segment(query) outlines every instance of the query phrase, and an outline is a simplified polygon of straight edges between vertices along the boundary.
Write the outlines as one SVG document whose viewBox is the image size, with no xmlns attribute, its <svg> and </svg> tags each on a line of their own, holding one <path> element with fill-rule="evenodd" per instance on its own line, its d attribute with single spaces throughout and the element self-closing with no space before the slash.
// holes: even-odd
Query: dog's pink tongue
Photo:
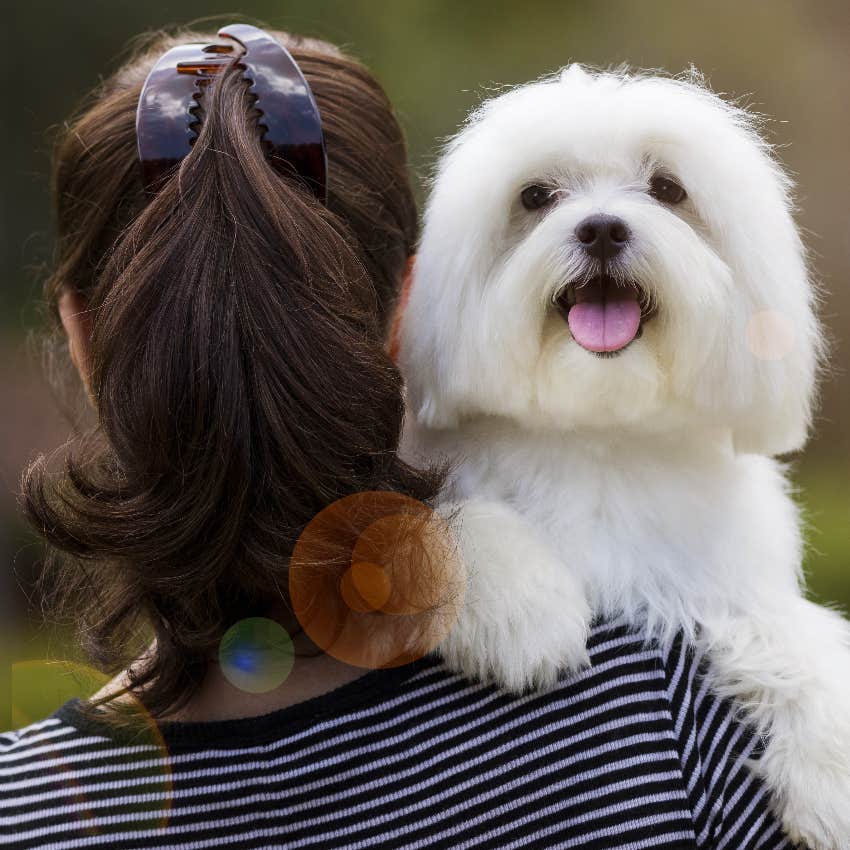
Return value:
<svg viewBox="0 0 850 850">
<path fill-rule="evenodd" d="M 613 352 L 622 349 L 636 337 L 640 326 L 641 310 L 634 287 L 617 287 L 594 282 L 576 290 L 576 303 L 570 308 L 567 318 L 569 328 L 576 341 L 584 348 L 593 352 Z"/>
</svg>

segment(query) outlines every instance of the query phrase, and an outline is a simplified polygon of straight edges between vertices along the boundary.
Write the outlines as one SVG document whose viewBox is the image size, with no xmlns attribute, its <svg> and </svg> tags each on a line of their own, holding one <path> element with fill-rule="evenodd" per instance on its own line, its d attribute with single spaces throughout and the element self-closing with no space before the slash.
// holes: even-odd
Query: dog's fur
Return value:
<svg viewBox="0 0 850 850">
<path fill-rule="evenodd" d="M 597 73 L 572 65 L 558 76 L 512 90 L 483 104 L 449 146 L 438 168 L 400 331 L 400 361 L 408 382 L 411 453 L 453 458 L 452 509 L 459 508 L 461 544 L 470 570 L 466 609 L 442 651 L 449 662 L 470 675 L 496 679 L 511 689 L 551 683 L 561 667 L 584 664 L 586 629 L 592 614 L 624 615 L 661 640 L 680 629 L 709 653 L 715 687 L 740 701 L 769 742 L 759 766 L 789 833 L 820 850 L 850 849 L 850 628 L 838 614 L 807 602 L 801 592 L 801 525 L 778 454 L 800 449 L 807 435 L 822 345 L 804 253 L 791 213 L 790 185 L 750 113 L 713 95 L 694 74 L 676 79 L 620 71 Z M 601 357 L 579 346 L 552 302 L 567 283 L 586 280 L 595 270 L 574 231 L 590 213 L 614 214 L 626 222 L 633 237 L 613 271 L 638 283 L 657 310 L 636 340 L 615 356 Z M 648 193 L 651 176 L 674 175 L 688 192 L 685 202 L 671 207 Z M 554 189 L 554 201 L 544 210 L 526 210 L 519 200 L 524 187 L 539 182 Z"/>
</svg>

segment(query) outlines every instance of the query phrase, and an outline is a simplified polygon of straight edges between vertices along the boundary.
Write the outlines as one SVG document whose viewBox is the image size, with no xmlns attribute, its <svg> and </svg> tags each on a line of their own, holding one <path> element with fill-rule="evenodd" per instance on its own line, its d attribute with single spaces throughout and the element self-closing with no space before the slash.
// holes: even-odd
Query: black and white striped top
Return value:
<svg viewBox="0 0 850 850">
<path fill-rule="evenodd" d="M 51 717 L 24 730 L 0 736 L 0 848 L 40 848 L 510 848 L 708 848 L 737 850 L 789 848 L 769 808 L 766 792 L 750 772 L 745 760 L 758 757 L 758 742 L 707 689 L 693 654 L 678 642 L 665 649 L 648 645 L 619 623 L 595 627 L 590 643 L 593 666 L 547 693 L 516 697 L 460 679 L 430 657 L 403 668 L 372 672 L 332 692 L 257 719 L 196 724 L 164 723 L 154 735 L 122 732 L 83 716 L 72 702 Z"/>
</svg>

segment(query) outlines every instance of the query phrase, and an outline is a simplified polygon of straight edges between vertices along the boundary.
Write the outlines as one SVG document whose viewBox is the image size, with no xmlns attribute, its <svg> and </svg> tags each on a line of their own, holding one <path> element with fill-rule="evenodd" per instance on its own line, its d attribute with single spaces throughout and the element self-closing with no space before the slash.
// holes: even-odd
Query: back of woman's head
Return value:
<svg viewBox="0 0 850 850">
<path fill-rule="evenodd" d="M 41 459 L 24 476 L 27 516 L 52 546 L 54 602 L 71 606 L 87 651 L 103 669 L 117 670 L 131 659 L 144 624 L 157 642 L 152 659 L 134 675 L 155 714 L 182 703 L 199 683 L 207 660 L 227 627 L 285 595 L 287 562 L 294 540 L 316 513 L 335 500 L 360 491 L 397 491 L 427 501 L 435 495 L 440 476 L 408 468 L 396 455 L 403 413 L 401 378 L 384 350 L 384 325 L 415 237 L 416 219 L 402 134 L 382 89 L 364 68 L 328 44 L 275 33 L 296 59 L 318 103 L 327 148 L 329 200 L 325 207 L 296 179 L 283 176 L 267 162 L 248 85 L 237 68 L 222 72 L 201 98 L 199 136 L 177 172 L 153 198 L 144 193 L 136 148 L 135 113 L 141 87 L 157 56 L 176 43 L 212 41 L 209 35 L 181 32 L 178 38 L 160 38 L 100 87 L 57 144 L 54 173 L 59 262 L 47 285 L 47 299 L 58 331 L 57 300 L 64 289 L 85 297 L 90 320 L 89 391 L 98 414 L 98 427 L 71 443 L 62 473 L 52 473 Z"/>
</svg>

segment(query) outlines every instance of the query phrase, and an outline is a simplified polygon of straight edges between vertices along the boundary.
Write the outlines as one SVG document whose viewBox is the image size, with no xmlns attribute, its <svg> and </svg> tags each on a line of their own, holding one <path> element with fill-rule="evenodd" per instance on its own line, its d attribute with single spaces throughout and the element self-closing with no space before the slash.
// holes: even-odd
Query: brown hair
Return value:
<svg viewBox="0 0 850 850">
<path fill-rule="evenodd" d="M 159 37 L 100 87 L 58 142 L 53 166 L 58 262 L 45 293 L 58 337 L 57 299 L 66 286 L 86 296 L 91 318 L 90 387 L 99 425 L 70 443 L 62 473 L 51 473 L 41 457 L 23 475 L 24 506 L 29 520 L 51 546 L 49 579 L 54 610 L 71 612 L 87 654 L 107 673 L 131 663 L 143 628 L 156 639 L 155 652 L 131 680 L 154 716 L 181 705 L 201 682 L 208 658 L 229 626 L 285 597 L 288 556 L 301 530 L 322 508 L 349 494 L 365 491 L 397 491 L 426 502 L 437 494 L 442 474 L 414 469 L 396 456 L 403 414 L 402 380 L 384 348 L 385 325 L 416 233 L 416 217 L 402 133 L 382 88 L 363 67 L 326 43 L 275 33 L 301 67 L 321 111 L 329 162 L 329 202 L 325 208 L 300 184 L 279 175 L 265 159 L 247 84 L 238 71 L 226 71 L 203 95 L 199 138 L 175 175 L 152 201 L 142 190 L 134 123 L 137 100 L 147 72 L 162 52 L 177 43 L 212 40 L 210 33 Z"/>
</svg>

